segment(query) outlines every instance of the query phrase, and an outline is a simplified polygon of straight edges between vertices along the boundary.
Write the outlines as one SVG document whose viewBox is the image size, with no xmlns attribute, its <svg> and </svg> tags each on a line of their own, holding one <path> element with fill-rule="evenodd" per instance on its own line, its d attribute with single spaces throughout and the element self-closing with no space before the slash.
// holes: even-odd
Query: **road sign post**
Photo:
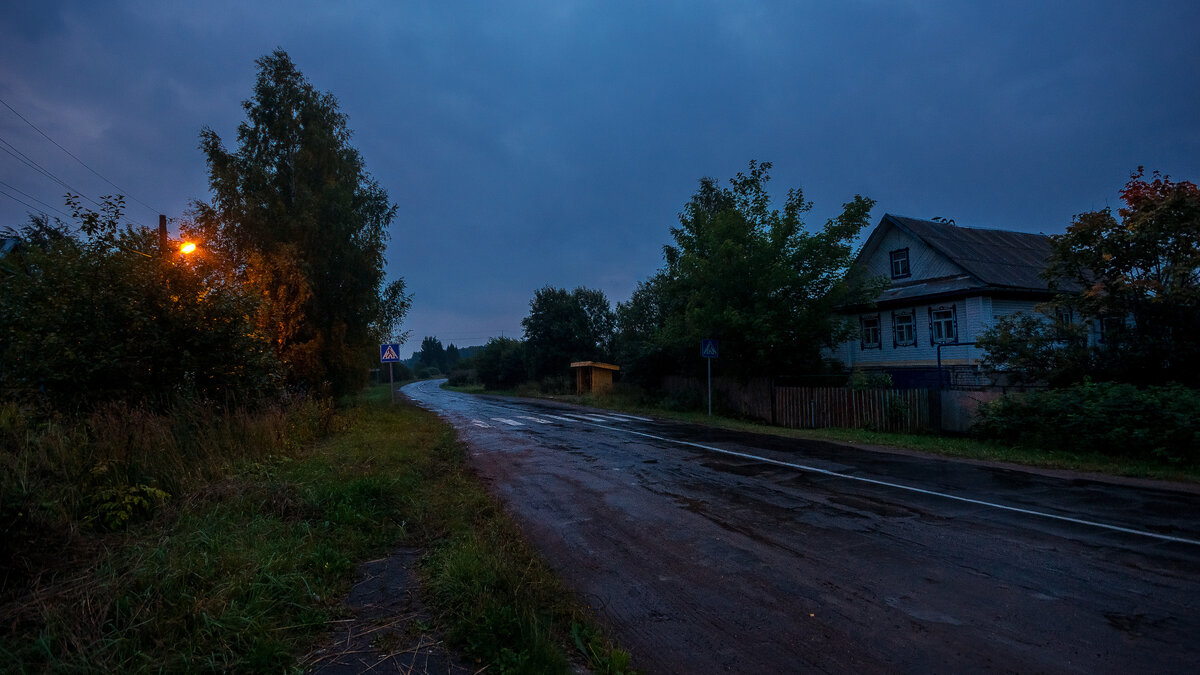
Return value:
<svg viewBox="0 0 1200 675">
<path fill-rule="evenodd" d="M 389 387 L 392 404 L 395 400 L 394 373 L 393 364 L 399 361 L 399 343 L 380 344 L 380 354 L 381 362 L 389 364 Z"/>
<path fill-rule="evenodd" d="M 708 387 L 708 416 L 712 416 L 712 376 L 711 371 L 712 361 L 718 357 L 718 341 L 715 339 L 703 339 L 701 346 L 701 356 L 706 359 L 707 363 Z"/>
</svg>

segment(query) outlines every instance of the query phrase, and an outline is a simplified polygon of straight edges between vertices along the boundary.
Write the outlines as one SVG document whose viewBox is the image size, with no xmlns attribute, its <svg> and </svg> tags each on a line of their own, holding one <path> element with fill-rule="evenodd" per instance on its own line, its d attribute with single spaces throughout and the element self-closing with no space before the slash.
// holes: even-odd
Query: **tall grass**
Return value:
<svg viewBox="0 0 1200 675">
<path fill-rule="evenodd" d="M 113 567 L 118 556 L 137 551 L 123 530 L 153 517 L 162 509 L 179 511 L 179 502 L 208 485 L 233 475 L 234 468 L 292 451 L 327 432 L 335 416 L 328 402 L 300 399 L 253 409 L 224 410 L 213 405 L 194 405 L 161 412 L 120 404 L 105 404 L 77 417 L 37 411 L 11 402 L 0 404 L 0 607 L 14 636 L 36 627 L 38 639 L 22 646 L 34 651 L 93 654 L 114 619 L 121 616 L 129 602 L 108 602 L 111 584 L 96 582 L 107 574 L 110 582 L 120 575 Z M 63 615 L 60 611 L 65 600 L 84 610 Z"/>
<path fill-rule="evenodd" d="M 235 463 L 276 454 L 301 446 L 327 432 L 335 417 L 328 401 L 299 399 L 252 409 L 225 410 L 213 405 L 178 406 L 165 413 L 118 403 L 105 404 L 80 417 L 72 418 L 57 414 L 41 415 L 12 403 L 0 403 L 0 504 L 5 509 L 3 527 L 14 527 L 20 519 L 33 519 L 42 527 L 61 528 L 85 520 L 100 490 L 148 486 L 172 495 L 219 476 L 227 475 Z"/>
<path fill-rule="evenodd" d="M 529 673 L 570 672 L 569 654 L 577 650 L 594 672 L 627 673 L 629 656 L 612 645 L 521 538 L 518 530 L 465 466 L 463 451 L 450 427 L 413 405 L 389 405 L 387 387 L 380 387 L 363 403 L 334 413 L 327 405 L 306 401 L 255 411 L 188 410 L 159 415 L 114 406 L 77 420 L 31 418 L 19 410 L 4 407 L 4 498 L 25 511 L 6 512 L 5 539 L 19 529 L 0 599 L 0 668 L 24 672 L 281 672 L 312 664 L 331 623 L 345 616 L 342 603 L 359 562 L 381 555 L 398 545 L 424 547 L 428 553 L 419 567 L 432 607 L 451 642 L 491 672 Z M 152 506 L 114 528 L 89 517 L 98 507 L 95 494 L 108 495 L 126 506 L 143 497 Z M 158 502 L 138 485 L 170 494 Z M 334 425 L 339 431 L 313 442 Z"/>
</svg>

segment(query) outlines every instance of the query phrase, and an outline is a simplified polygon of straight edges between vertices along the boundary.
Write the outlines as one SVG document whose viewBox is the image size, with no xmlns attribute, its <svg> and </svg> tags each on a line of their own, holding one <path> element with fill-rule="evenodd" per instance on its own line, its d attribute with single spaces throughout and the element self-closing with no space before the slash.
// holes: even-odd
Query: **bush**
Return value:
<svg viewBox="0 0 1200 675">
<path fill-rule="evenodd" d="M 526 380 L 525 347 L 522 342 L 507 338 L 492 338 L 482 347 L 474 357 L 478 376 L 482 384 L 489 389 L 510 389 Z"/>
<path fill-rule="evenodd" d="M 1200 464 L 1200 391 L 1177 385 L 1140 388 L 1127 384 L 1085 382 L 1067 388 L 1005 396 L 980 406 L 978 421 L 973 430 L 977 435 L 1052 450 L 1076 452 L 1096 452 L 1119 457 L 1164 461 L 1175 464 Z"/>
<path fill-rule="evenodd" d="M 882 389 L 892 389 L 894 385 L 891 375 L 885 372 L 875 371 L 868 371 L 861 368 L 855 368 L 852 373 L 849 380 L 849 386 L 855 391 Z"/>
<path fill-rule="evenodd" d="M 451 371 L 448 376 L 448 384 L 451 386 L 465 386 L 474 385 L 479 383 L 479 379 L 474 369 L 463 369 L 459 368 Z"/>
<path fill-rule="evenodd" d="M 198 254 L 186 260 L 178 255 L 140 253 L 158 250 L 155 234 L 129 228 L 109 235 L 82 239 L 42 224 L 45 235 L 33 225 L 16 233 L 26 241 L 19 254 L 5 257 L 7 274 L 0 273 L 0 394 L 6 398 L 47 403 L 61 410 L 87 409 L 110 402 L 149 404 L 161 408 L 196 397 L 228 403 L 253 402 L 278 392 L 278 366 L 270 341 L 251 323 L 259 300 L 251 291 L 232 281 L 215 256 Z"/>
</svg>

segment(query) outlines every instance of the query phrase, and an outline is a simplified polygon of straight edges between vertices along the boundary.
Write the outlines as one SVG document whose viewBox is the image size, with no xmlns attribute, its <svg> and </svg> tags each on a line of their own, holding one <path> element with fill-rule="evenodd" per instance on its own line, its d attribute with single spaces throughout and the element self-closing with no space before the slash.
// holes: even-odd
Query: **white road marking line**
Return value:
<svg viewBox="0 0 1200 675">
<path fill-rule="evenodd" d="M 582 414 L 566 413 L 570 416 L 576 418 L 586 421 L 591 422 L 610 422 L 613 421 L 605 418 L 593 415 Z"/>
<path fill-rule="evenodd" d="M 650 418 L 641 417 L 632 415 L 615 413 L 605 413 L 609 416 L 614 417 L 625 420 L 633 420 L 649 422 L 652 421 Z"/>
<path fill-rule="evenodd" d="M 548 420 L 541 419 L 536 417 L 521 415 L 517 416 L 518 419 L 530 420 L 539 424 L 551 424 Z"/>
<path fill-rule="evenodd" d="M 491 426 L 481 421 L 481 420 L 476 419 L 471 421 L 472 425 L 483 428 L 492 428 Z"/>
<path fill-rule="evenodd" d="M 640 436 L 665 442 L 694 447 L 721 454 L 743 458 L 807 472 L 898 489 L 996 509 L 1108 530 L 1179 543 L 1200 545 L 1200 540 L 1161 534 L 1142 530 L 1017 507 L 970 498 L 882 480 L 847 474 L 805 465 L 793 463 L 715 447 L 688 441 L 667 438 L 626 428 L 610 426 L 589 421 L 588 423 L 601 428 Z M 587 417 L 580 415 L 571 415 L 575 417 Z"/>
<path fill-rule="evenodd" d="M 524 426 L 523 424 L 510 419 L 497 417 L 493 417 L 492 420 L 513 426 Z"/>
<path fill-rule="evenodd" d="M 551 415 L 547 414 L 546 417 L 564 422 L 576 423 L 579 421 L 574 419 L 555 415 Z"/>
</svg>

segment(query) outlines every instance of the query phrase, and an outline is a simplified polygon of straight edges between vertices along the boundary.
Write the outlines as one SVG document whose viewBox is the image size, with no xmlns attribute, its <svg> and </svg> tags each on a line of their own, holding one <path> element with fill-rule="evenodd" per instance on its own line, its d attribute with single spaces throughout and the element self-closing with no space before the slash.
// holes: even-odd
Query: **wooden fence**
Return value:
<svg viewBox="0 0 1200 675">
<path fill-rule="evenodd" d="M 931 428 L 930 391 L 923 389 L 899 390 L 854 390 L 847 388 L 819 388 L 777 387 L 774 391 L 773 419 L 761 418 L 780 426 L 795 428 L 847 427 L 899 432 L 910 432 Z"/>
<path fill-rule="evenodd" d="M 778 387 L 768 378 L 758 378 L 743 382 L 732 379 L 715 378 L 712 385 L 717 409 L 781 426 L 799 428 L 847 427 L 899 432 L 909 432 L 938 428 L 940 404 L 932 399 L 939 393 L 925 389 L 896 390 L 890 389 L 855 390 L 844 388 Z M 667 377 L 662 384 L 666 390 L 675 392 L 688 391 L 703 395 L 707 384 L 695 378 Z"/>
</svg>

